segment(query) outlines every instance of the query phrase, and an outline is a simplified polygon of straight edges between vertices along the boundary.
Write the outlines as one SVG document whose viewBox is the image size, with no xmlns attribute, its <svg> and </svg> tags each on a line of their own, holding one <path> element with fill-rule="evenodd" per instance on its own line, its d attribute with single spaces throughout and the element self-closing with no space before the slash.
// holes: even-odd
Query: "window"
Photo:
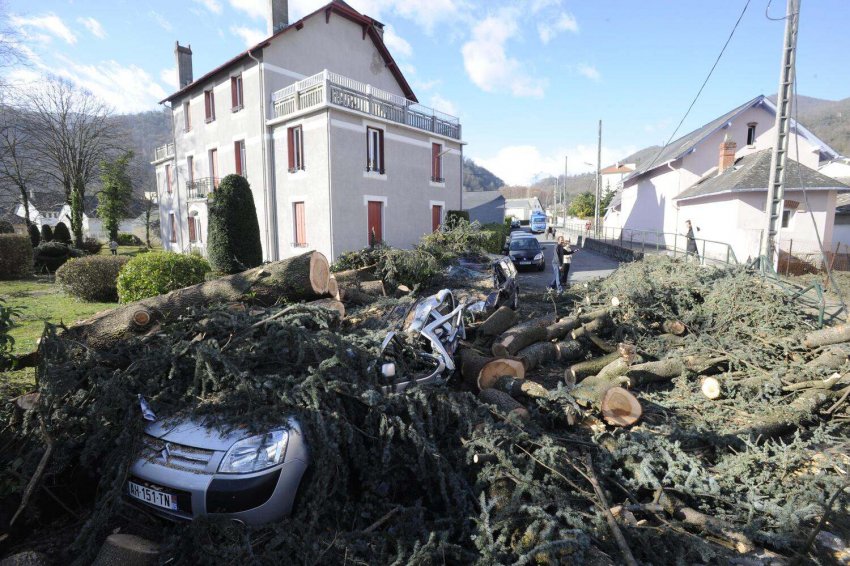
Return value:
<svg viewBox="0 0 850 566">
<path fill-rule="evenodd" d="M 241 73 L 240 75 L 231 78 L 232 111 L 233 112 L 237 112 L 243 108 L 243 85 Z"/>
<path fill-rule="evenodd" d="M 209 164 L 209 168 L 210 176 L 212 179 L 213 187 L 216 188 L 218 187 L 218 168 L 217 149 L 212 149 L 208 151 Z"/>
<path fill-rule="evenodd" d="M 241 140 L 234 143 L 235 169 L 236 174 L 240 175 L 247 178 L 246 157 L 245 140 Z"/>
<path fill-rule="evenodd" d="M 367 241 L 369 245 L 377 244 L 383 242 L 383 216 L 382 214 L 383 202 L 379 201 L 368 201 L 367 216 Z"/>
<path fill-rule="evenodd" d="M 757 123 L 749 123 L 747 133 L 747 145 L 752 147 L 755 143 L 756 135 L 756 129 Z"/>
<path fill-rule="evenodd" d="M 172 182 L 173 184 L 172 175 L 171 164 L 165 164 L 165 174 L 166 192 L 170 195 L 172 192 Z"/>
<path fill-rule="evenodd" d="M 189 241 L 194 244 L 197 240 L 198 232 L 198 220 L 196 216 L 189 215 L 188 219 L 188 223 Z"/>
<path fill-rule="evenodd" d="M 442 216 L 443 206 L 439 205 L 432 205 L 432 232 L 438 231 L 443 221 Z"/>
<path fill-rule="evenodd" d="M 442 144 L 432 143 L 432 147 L 431 180 L 434 182 L 441 183 L 445 181 L 442 175 L 442 158 L 443 148 Z"/>
<path fill-rule="evenodd" d="M 182 104 L 184 119 L 184 132 L 188 132 L 191 131 L 191 120 L 190 107 L 190 103 L 191 102 L 187 101 Z"/>
<path fill-rule="evenodd" d="M 187 156 L 186 160 L 187 162 L 187 183 L 192 183 L 194 180 L 194 165 L 193 156 Z"/>
<path fill-rule="evenodd" d="M 367 171 L 374 172 L 381 174 L 385 174 L 384 153 L 384 134 L 383 130 L 371 127 L 367 127 Z"/>
<path fill-rule="evenodd" d="M 215 101 L 214 92 L 211 88 L 211 90 L 204 91 L 205 105 L 205 118 L 207 123 L 211 122 L 215 120 Z"/>
<path fill-rule="evenodd" d="M 293 245 L 297 247 L 306 247 L 307 243 L 306 237 L 305 202 L 293 202 L 293 220 L 294 240 Z"/>
<path fill-rule="evenodd" d="M 175 215 L 173 212 L 169 213 L 170 235 L 170 243 L 177 243 L 177 227 Z"/>
<path fill-rule="evenodd" d="M 288 167 L 290 173 L 305 169 L 303 151 L 303 131 L 301 125 L 287 129 L 288 156 Z"/>
</svg>

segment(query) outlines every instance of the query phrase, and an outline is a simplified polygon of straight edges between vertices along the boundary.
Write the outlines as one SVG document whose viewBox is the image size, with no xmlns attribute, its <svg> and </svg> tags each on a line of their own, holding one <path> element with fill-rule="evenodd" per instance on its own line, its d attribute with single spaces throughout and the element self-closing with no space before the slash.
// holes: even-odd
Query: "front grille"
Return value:
<svg viewBox="0 0 850 566">
<path fill-rule="evenodd" d="M 214 454 L 214 451 L 197 448 L 162 440 L 146 434 L 143 439 L 142 457 L 151 462 L 169 468 L 203 474 L 212 475 L 215 470 L 208 470 L 208 465 Z"/>
</svg>

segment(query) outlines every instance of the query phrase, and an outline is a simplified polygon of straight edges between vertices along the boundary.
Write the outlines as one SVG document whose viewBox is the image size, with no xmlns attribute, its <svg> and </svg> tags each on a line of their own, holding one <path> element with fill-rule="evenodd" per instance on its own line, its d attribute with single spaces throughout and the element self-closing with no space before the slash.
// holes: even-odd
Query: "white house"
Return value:
<svg viewBox="0 0 850 566">
<path fill-rule="evenodd" d="M 522 221 L 529 221 L 533 212 L 542 212 L 543 208 L 537 196 L 530 198 L 523 198 L 505 199 L 504 204 L 504 217 L 512 217 Z"/>
<path fill-rule="evenodd" d="M 739 261 L 758 255 L 769 172 L 763 169 L 764 160 L 775 140 L 775 106 L 765 96 L 760 95 L 668 145 L 653 159 L 623 180 L 623 190 L 613 204 L 615 228 L 663 233 L 666 245 L 673 245 L 676 235 L 684 233 L 686 220 L 691 219 L 701 229 L 697 237 L 729 243 Z M 816 174 L 810 180 L 817 190 L 809 193 L 809 204 L 816 217 L 822 239 L 828 243 L 832 237 L 836 194 L 848 188 L 836 180 L 825 181 L 816 171 L 821 163 L 839 157 L 835 151 L 800 124 L 792 123 L 788 168 L 802 171 L 805 175 Z M 803 202 L 797 177 L 792 174 L 786 181 L 786 221 L 790 221 L 793 209 L 801 213 L 799 202 Z M 804 221 L 791 221 L 780 234 L 780 243 L 794 238 L 800 243 L 815 240 Z M 751 180 L 736 186 L 741 179 L 740 169 L 764 176 L 764 180 Z M 708 195 L 699 187 L 717 188 Z M 722 181 L 711 181 L 712 177 L 722 177 Z M 716 253 L 726 253 L 719 245 Z"/>
<path fill-rule="evenodd" d="M 601 189 L 600 194 L 603 198 L 609 191 L 613 191 L 615 195 L 608 207 L 603 213 L 605 225 L 619 225 L 619 220 L 618 216 L 620 209 L 616 205 L 619 201 L 619 195 L 623 186 L 623 180 L 629 175 L 635 171 L 636 165 L 629 163 L 619 163 L 603 168 L 600 172 L 600 183 Z"/>
<path fill-rule="evenodd" d="M 157 171 L 162 240 L 167 250 L 206 250 L 207 202 L 223 176 L 239 173 L 250 181 L 259 221 L 264 258 L 271 261 L 300 253 L 307 247 L 321 251 L 331 259 L 344 252 L 362 248 L 374 238 L 399 247 L 409 247 L 441 224 L 447 210 L 461 208 L 462 149 L 461 128 L 458 119 L 421 105 L 383 42 L 383 24 L 336 0 L 295 22 L 289 24 L 286 0 L 269 1 L 269 38 L 193 81 L 190 48 L 176 45 L 180 89 L 163 101 L 172 109 L 174 141 L 156 150 L 154 163 Z"/>
</svg>

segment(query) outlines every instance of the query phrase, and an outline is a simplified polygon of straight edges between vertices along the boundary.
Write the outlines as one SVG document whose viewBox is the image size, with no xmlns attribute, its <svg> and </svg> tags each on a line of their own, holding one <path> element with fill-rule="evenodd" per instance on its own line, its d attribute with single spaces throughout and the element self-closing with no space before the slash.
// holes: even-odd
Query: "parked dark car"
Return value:
<svg viewBox="0 0 850 566">
<path fill-rule="evenodd" d="M 516 267 L 520 269 L 524 267 L 535 267 L 540 271 L 545 270 L 545 263 L 543 250 L 535 237 L 513 239 L 510 243 L 508 254 Z"/>
</svg>

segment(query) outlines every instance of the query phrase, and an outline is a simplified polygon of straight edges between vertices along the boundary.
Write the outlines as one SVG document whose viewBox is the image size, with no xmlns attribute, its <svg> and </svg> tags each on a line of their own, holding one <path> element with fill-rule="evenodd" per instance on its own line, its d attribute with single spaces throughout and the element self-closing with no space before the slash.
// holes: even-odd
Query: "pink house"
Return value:
<svg viewBox="0 0 850 566">
<path fill-rule="evenodd" d="M 662 233 L 666 245 L 673 245 L 675 234 L 684 234 L 686 219 L 701 229 L 696 237 L 728 243 L 739 262 L 758 255 L 766 196 L 771 147 L 775 138 L 775 105 L 764 96 L 760 95 L 668 145 L 654 158 L 623 180 L 623 189 L 611 205 L 606 226 L 628 230 L 643 230 Z M 820 163 L 838 157 L 837 152 L 801 125 L 793 122 L 789 154 L 791 173 L 787 181 L 784 227 L 780 235 L 780 243 L 796 239 L 799 245 L 816 241 L 811 221 L 801 218 L 806 201 L 800 188 L 798 170 L 802 172 L 809 206 L 813 212 L 822 240 L 831 241 L 837 192 L 850 191 L 848 186 L 816 172 Z M 706 249 L 706 254 L 727 252 L 719 246 L 714 250 Z"/>
</svg>

